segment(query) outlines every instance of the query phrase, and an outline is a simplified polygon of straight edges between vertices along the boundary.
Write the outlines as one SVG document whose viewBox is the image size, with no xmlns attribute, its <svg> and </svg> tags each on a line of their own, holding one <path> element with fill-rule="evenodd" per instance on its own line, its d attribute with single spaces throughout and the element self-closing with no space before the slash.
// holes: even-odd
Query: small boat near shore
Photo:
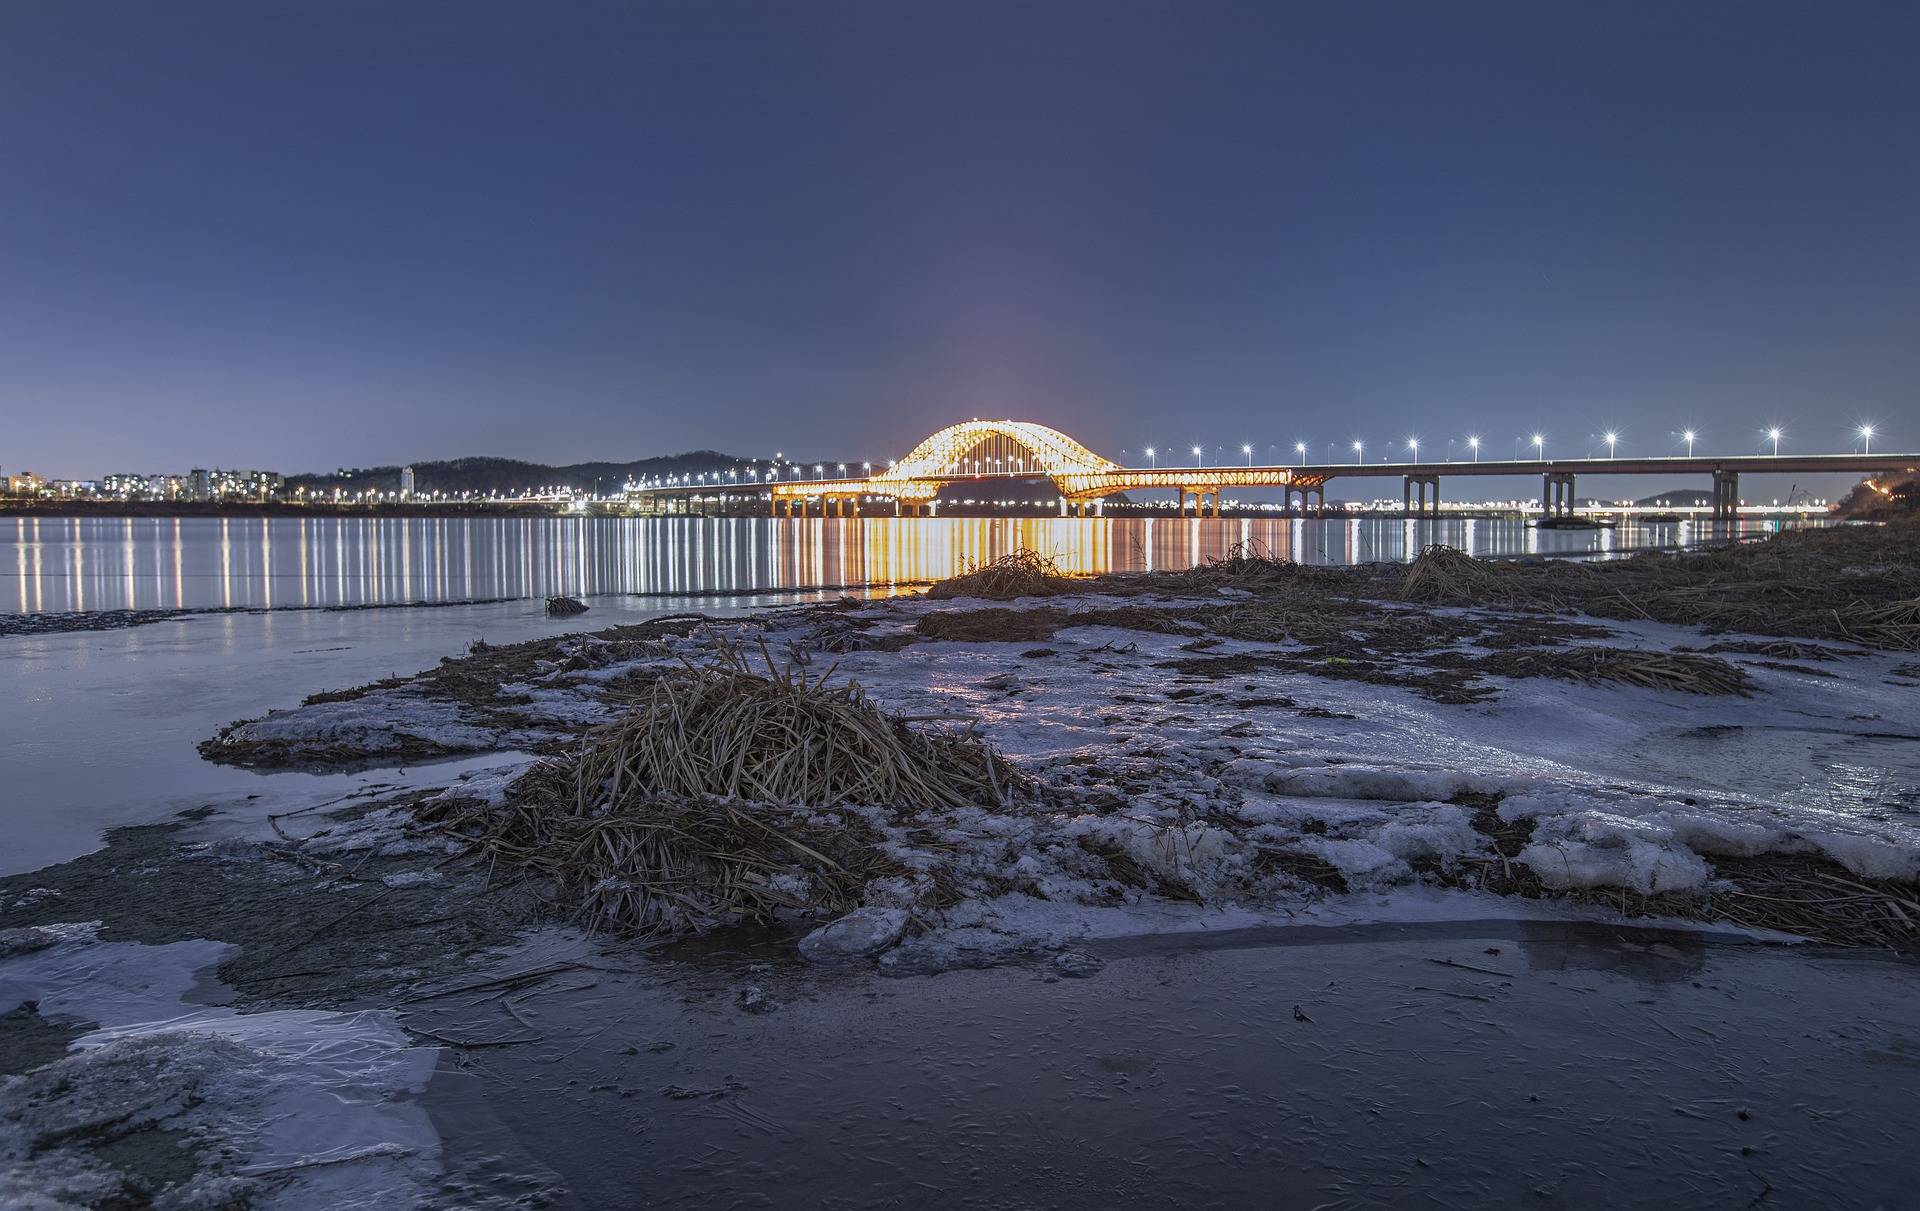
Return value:
<svg viewBox="0 0 1920 1211">
<path fill-rule="evenodd" d="M 1585 517 L 1552 517 L 1543 519 L 1531 520 L 1527 523 L 1532 528 L 1557 530 L 1592 530 L 1617 528 L 1618 522 Z"/>
</svg>

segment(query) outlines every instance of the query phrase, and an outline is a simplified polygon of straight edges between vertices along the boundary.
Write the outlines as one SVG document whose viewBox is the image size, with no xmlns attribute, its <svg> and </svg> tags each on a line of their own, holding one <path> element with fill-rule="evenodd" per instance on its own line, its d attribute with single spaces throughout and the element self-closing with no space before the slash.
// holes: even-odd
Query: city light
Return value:
<svg viewBox="0 0 1920 1211">
<path fill-rule="evenodd" d="M 1473 453 L 1473 458 L 1475 462 L 1479 462 L 1479 453 L 1481 442 L 1479 436 L 1469 436 L 1468 443 Z"/>
<path fill-rule="evenodd" d="M 1544 458 L 1544 435 L 1536 433 L 1531 438 L 1531 444 L 1536 448 L 1536 458 Z"/>
<path fill-rule="evenodd" d="M 1864 443 L 1863 453 L 1871 455 L 1871 440 L 1875 433 L 1873 426 L 1864 424 L 1859 427 L 1858 432 Z"/>
<path fill-rule="evenodd" d="M 1191 452 L 1194 457 L 1196 469 L 1201 465 L 1202 447 L 1198 446 L 1191 447 Z"/>
<path fill-rule="evenodd" d="M 1156 454 L 1156 449 L 1153 447 L 1148 447 L 1144 450 L 1150 462 L 1150 468 L 1157 467 Z"/>
<path fill-rule="evenodd" d="M 1301 466 L 1305 465 L 1307 449 L 1307 443 L 1298 441 L 1293 445 L 1299 457 Z"/>
<path fill-rule="evenodd" d="M 1247 464 L 1250 468 L 1253 464 L 1252 453 L 1252 446 L 1249 444 L 1244 444 L 1241 448 L 1243 453 L 1247 456 Z"/>
<path fill-rule="evenodd" d="M 1775 427 L 1770 427 L 1766 432 L 1766 436 L 1772 443 L 1773 448 L 1772 453 L 1776 458 L 1779 454 L 1779 445 L 1782 435 L 1782 429 Z"/>
<path fill-rule="evenodd" d="M 1682 436 L 1687 446 L 1687 452 L 1689 459 L 1693 456 L 1696 437 L 1696 432 L 1690 429 L 1684 432 Z"/>
<path fill-rule="evenodd" d="M 1407 445 L 1411 452 L 1411 461 L 1415 462 L 1419 462 L 1419 442 L 1417 438 L 1408 438 Z"/>
<path fill-rule="evenodd" d="M 1364 452 L 1363 442 L 1359 440 L 1352 441 L 1352 447 L 1356 456 L 1356 462 L 1363 461 L 1363 450 Z"/>
<path fill-rule="evenodd" d="M 1604 439 L 1609 448 L 1609 459 L 1615 458 L 1618 434 L 1610 431 L 1604 434 Z"/>
</svg>

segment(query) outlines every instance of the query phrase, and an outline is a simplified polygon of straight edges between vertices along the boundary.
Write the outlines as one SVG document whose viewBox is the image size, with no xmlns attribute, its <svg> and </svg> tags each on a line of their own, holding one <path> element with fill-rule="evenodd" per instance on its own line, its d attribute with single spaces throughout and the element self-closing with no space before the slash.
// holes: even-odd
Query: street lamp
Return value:
<svg viewBox="0 0 1920 1211">
<path fill-rule="evenodd" d="M 1352 442 L 1352 447 L 1355 452 L 1357 462 L 1363 461 L 1363 441 L 1356 440 Z"/>
<path fill-rule="evenodd" d="M 1306 442 L 1296 442 L 1294 447 L 1300 459 L 1300 465 L 1304 467 L 1306 458 L 1307 446 Z"/>
<path fill-rule="evenodd" d="M 1536 458 L 1544 459 L 1544 436 L 1537 433 L 1531 436 L 1531 442 L 1536 450 Z"/>
<path fill-rule="evenodd" d="M 1419 460 L 1419 443 L 1417 438 L 1409 438 L 1407 444 L 1411 452 L 1411 461 L 1417 463 Z"/>
<path fill-rule="evenodd" d="M 1191 452 L 1195 459 L 1195 467 L 1198 468 L 1201 464 L 1202 448 L 1198 446 L 1191 447 Z"/>
<path fill-rule="evenodd" d="M 1782 430 L 1777 427 L 1770 427 L 1766 432 L 1766 437 L 1772 442 L 1773 450 L 1773 456 L 1778 457 L 1779 453 L 1779 443 L 1782 436 Z"/>
<path fill-rule="evenodd" d="M 1694 444 L 1697 436 L 1695 431 L 1689 429 L 1684 432 L 1682 436 L 1687 446 L 1687 451 L 1689 459 L 1693 458 Z"/>
<path fill-rule="evenodd" d="M 1249 444 L 1243 444 L 1242 449 L 1247 458 L 1247 464 L 1249 468 L 1253 466 L 1252 451 L 1252 446 Z"/>
<path fill-rule="evenodd" d="M 1468 443 L 1473 452 L 1473 459 L 1476 463 L 1479 461 L 1480 439 L 1476 436 L 1469 436 Z"/>
<path fill-rule="evenodd" d="M 1152 447 L 1147 447 L 1145 451 L 1150 463 L 1150 468 L 1157 468 L 1156 453 L 1156 449 Z"/>
<path fill-rule="evenodd" d="M 1617 433 L 1609 431 L 1604 435 L 1604 439 L 1609 448 L 1609 458 L 1613 459 L 1616 453 L 1615 449 L 1618 438 Z"/>
<path fill-rule="evenodd" d="M 1864 443 L 1864 453 L 1870 455 L 1871 451 L 1871 440 L 1875 433 L 1874 428 L 1870 425 L 1861 425 L 1858 431 Z"/>
</svg>

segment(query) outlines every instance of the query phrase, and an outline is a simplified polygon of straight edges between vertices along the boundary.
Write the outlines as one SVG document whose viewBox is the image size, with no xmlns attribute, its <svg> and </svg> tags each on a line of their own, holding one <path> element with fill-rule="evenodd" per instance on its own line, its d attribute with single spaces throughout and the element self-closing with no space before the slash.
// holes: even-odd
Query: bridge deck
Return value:
<svg viewBox="0 0 1920 1211">
<path fill-rule="evenodd" d="M 1111 486 L 1108 491 L 1226 487 L 1280 487 L 1310 483 L 1316 486 L 1334 478 L 1419 476 L 1662 475 L 1865 473 L 1912 472 L 1920 467 L 1920 453 L 1814 455 L 1663 456 L 1659 457 L 1336 463 L 1229 465 L 1193 467 L 1115 467 L 1092 476 Z M 781 495 L 860 494 L 899 495 L 902 489 L 948 484 L 1076 479 L 1087 473 L 1052 474 L 1041 470 L 938 474 L 904 479 L 873 477 L 755 481 L 732 484 L 679 484 L 636 488 L 636 492 L 673 494 L 751 491 Z"/>
</svg>

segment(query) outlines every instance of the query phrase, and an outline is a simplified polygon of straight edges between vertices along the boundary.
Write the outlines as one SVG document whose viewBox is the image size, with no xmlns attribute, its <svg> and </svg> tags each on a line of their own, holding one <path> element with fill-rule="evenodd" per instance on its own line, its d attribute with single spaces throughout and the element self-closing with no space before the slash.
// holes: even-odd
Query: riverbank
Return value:
<svg viewBox="0 0 1920 1211">
<path fill-rule="evenodd" d="M 1527 1179 L 1554 1199 L 1601 1195 L 1598 1175 L 1644 1170 L 1650 1194 L 1691 1173 L 1701 1205 L 1744 1205 L 1767 1189 L 1830 1202 L 1844 1154 L 1861 1190 L 1898 1187 L 1896 1139 L 1917 1127 L 1892 1075 L 1920 1028 L 1910 961 L 1920 846 L 1920 645 L 1904 604 L 1920 593 L 1911 532 L 1817 532 L 1702 556 L 1644 556 L 1607 565 L 1495 564 L 1443 554 L 1406 566 L 1318 569 L 1241 555 L 1188 571 L 1098 578 L 1059 577 L 1041 560 L 1012 560 L 921 597 L 694 615 L 476 646 L 415 672 L 310 695 L 304 704 L 234 724 L 205 743 L 208 758 L 269 772 L 412 766 L 404 786 L 377 774 L 347 800 L 219 799 L 175 824 L 115 833 L 100 854 L 0 882 L 0 927 L 58 928 L 0 974 L 19 993 L 1 1027 L 15 1052 L 94 1088 L 123 1039 L 89 1032 L 111 972 L 170 967 L 180 1002 L 238 1015 L 321 1014 L 314 1029 L 351 1034 L 357 1065 L 302 1071 L 307 1098 L 414 1109 L 385 1138 L 301 1150 L 246 1132 L 261 1093 L 205 1084 L 199 1106 L 158 1105 L 132 1130 L 105 1124 L 47 1152 L 78 1173 L 162 1190 L 170 1182 L 245 1181 L 300 1206 L 331 1195 L 313 1184 L 333 1170 L 456 1206 L 560 1191 L 602 1201 L 645 1170 L 658 1203 L 827 1191 L 858 1156 L 892 1156 L 867 1176 L 882 1201 L 931 1182 L 955 1203 L 1079 1204 L 1229 1190 L 1247 1132 L 1283 1122 L 1289 1146 L 1260 1150 L 1262 1182 L 1283 1173 L 1321 1201 L 1341 1191 L 1466 1198 L 1489 1170 L 1482 1146 L 1450 1134 L 1436 1088 L 1481 1089 L 1475 1096 L 1533 1132 Z M 1184 1161 L 1060 1169 L 1059 1198 L 990 1175 L 1023 1151 L 1007 1125 L 1052 1106 L 1108 1139 L 1165 1147 L 1170 1116 Z M 1794 1107 L 1843 1099 L 1875 1127 L 1831 1139 Z M 297 1022 L 257 1022 L 250 1072 L 278 1073 Z M 15 1088 L 34 1123 L 74 1111 L 51 1074 Z M 212 1062 L 165 1030 L 143 1030 L 138 1055 Z M 652 825 L 669 824 L 704 853 L 642 843 Z M 610 791 L 609 770 L 648 771 L 638 799 Z M 1348 1125 L 1336 1108 L 1371 1089 L 1376 1114 Z M 187 1170 L 156 1165 L 158 1141 L 186 1141 Z M 1404 1081 L 1409 1047 L 1428 1057 L 1431 1081 Z M 1605 1113 L 1617 1126 L 1597 1142 L 1581 1114 Z M 233 1041 L 230 1017 L 188 1038 Z M 787 729 L 779 744 L 754 739 L 760 723 Z M 915 1115 L 893 1117 L 886 1099 L 909 1096 Z"/>
<path fill-rule="evenodd" d="M 675 795 L 742 794 L 836 812 L 825 833 L 862 840 L 825 867 L 872 869 L 876 886 L 848 891 L 837 876 L 824 906 L 884 909 L 928 926 L 903 963 L 965 958 L 1002 923 L 1014 946 L 1086 928 L 1103 907 L 1173 902 L 1272 910 L 1301 896 L 1413 884 L 1608 903 L 1631 914 L 1735 921 L 1848 943 L 1906 946 L 1920 940 L 1913 895 L 1894 886 L 1920 876 L 1920 836 L 1906 789 L 1833 812 L 1813 794 L 1790 796 L 1737 768 L 1760 737 L 1822 735 L 1868 747 L 1920 743 L 1904 720 L 1919 678 L 1920 617 L 1909 598 L 1916 572 L 1905 530 L 1796 535 L 1761 547 L 1599 566 L 1493 565 L 1437 550 L 1408 569 L 1318 569 L 1243 557 L 1181 574 L 1072 579 L 1018 561 L 937 587 L 928 597 L 801 608 L 718 625 L 696 616 L 469 653 L 421 674 L 314 697 L 299 708 L 230 727 L 201 747 L 208 759 L 264 768 L 338 768 L 514 749 L 591 767 L 598 728 L 626 715 L 659 720 L 667 704 L 800 684 L 781 701 L 856 764 L 861 727 L 894 727 L 920 745 L 986 744 L 963 789 L 875 809 L 871 793 L 811 782 L 801 798 L 690 779 Z M 500 813 L 550 813 L 537 778 L 498 787 L 446 827 L 485 848 Z M 1727 750 L 1718 785 L 1624 777 L 1649 746 Z M 643 743 L 691 752 L 708 743 L 750 762 L 754 721 L 725 704 L 712 708 L 745 733 L 709 742 L 697 717 Z M 910 747 L 880 759 L 914 765 L 917 786 L 947 777 L 938 752 Z M 1860 569 L 1858 596 L 1838 602 L 1831 566 Z M 774 864 L 818 892 L 824 866 Z M 799 830 L 791 811 L 767 809 L 754 827 Z M 600 924 L 639 928 L 649 920 L 644 902 Z M 588 881 L 642 877 L 616 862 Z M 1846 886 L 1843 912 L 1811 890 Z M 1740 593 L 1740 577 L 1770 576 L 1763 593 Z M 1817 581 L 1828 598 L 1815 604 L 1798 587 Z"/>
</svg>

